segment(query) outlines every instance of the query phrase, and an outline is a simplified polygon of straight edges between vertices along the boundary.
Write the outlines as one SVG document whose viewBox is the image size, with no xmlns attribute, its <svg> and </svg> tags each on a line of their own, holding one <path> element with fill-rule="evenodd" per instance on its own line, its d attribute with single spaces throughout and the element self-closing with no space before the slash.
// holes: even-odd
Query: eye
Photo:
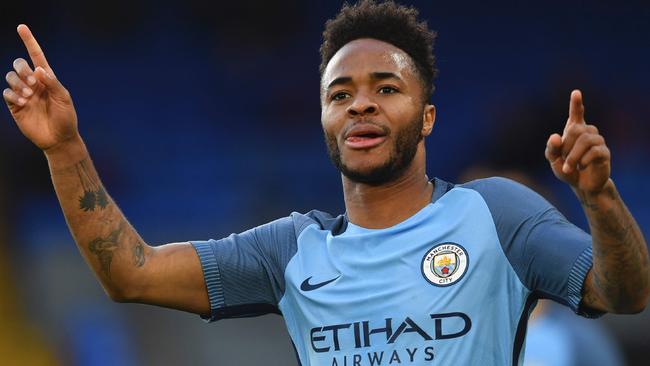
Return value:
<svg viewBox="0 0 650 366">
<path fill-rule="evenodd" d="M 331 98 L 332 101 L 340 101 L 346 99 L 351 96 L 348 93 L 344 92 L 339 92 L 332 95 Z"/>
<path fill-rule="evenodd" d="M 390 86 L 384 86 L 379 89 L 379 93 L 382 94 L 393 94 L 398 92 L 399 91 L 395 88 Z"/>
</svg>

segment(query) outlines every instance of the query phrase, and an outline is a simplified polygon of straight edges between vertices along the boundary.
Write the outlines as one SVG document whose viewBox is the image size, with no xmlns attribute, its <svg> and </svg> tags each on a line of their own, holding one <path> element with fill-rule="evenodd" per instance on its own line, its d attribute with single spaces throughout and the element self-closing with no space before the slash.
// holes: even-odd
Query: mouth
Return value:
<svg viewBox="0 0 650 366">
<path fill-rule="evenodd" d="M 349 129 L 344 136 L 344 141 L 346 146 L 352 149 L 369 149 L 377 146 L 381 144 L 386 140 L 388 133 L 381 127 L 371 124 L 359 124 L 361 125 L 356 125 Z"/>
</svg>

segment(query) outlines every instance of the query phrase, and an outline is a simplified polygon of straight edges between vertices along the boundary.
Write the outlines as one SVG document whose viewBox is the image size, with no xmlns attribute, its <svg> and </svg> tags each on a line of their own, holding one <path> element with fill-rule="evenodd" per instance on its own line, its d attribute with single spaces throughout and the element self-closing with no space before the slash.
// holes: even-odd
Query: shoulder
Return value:
<svg viewBox="0 0 650 366">
<path fill-rule="evenodd" d="M 535 193 L 531 190 L 522 184 L 507 178 L 495 176 L 475 180 L 461 184 L 457 184 L 456 187 L 471 189 L 483 194 L 491 194 L 495 193 L 508 194 L 526 194 L 530 192 Z"/>
<path fill-rule="evenodd" d="M 316 225 L 318 229 L 331 231 L 335 234 L 345 230 L 347 220 L 346 220 L 344 215 L 333 216 L 332 214 L 318 210 L 312 210 L 304 214 L 296 212 L 291 213 L 290 217 L 296 237 L 306 228 L 312 225 Z"/>
<path fill-rule="evenodd" d="M 306 213 L 293 212 L 289 215 L 261 225 L 257 226 L 238 234 L 234 234 L 218 241 L 223 242 L 246 242 L 253 246 L 264 247 L 273 247 L 277 246 L 284 247 L 290 243 L 295 243 L 297 239 L 304 230 L 311 226 L 315 226 L 320 230 L 327 230 L 334 231 L 345 227 L 345 220 L 343 215 L 335 217 L 328 213 L 317 210 L 313 210 Z"/>
<path fill-rule="evenodd" d="M 542 212 L 552 208 L 551 204 L 536 192 L 522 184 L 506 178 L 500 177 L 490 177 L 472 181 L 462 184 L 456 185 L 456 187 L 473 190 L 480 194 L 493 214 L 497 211 L 508 211 L 512 213 L 529 214 Z"/>
</svg>

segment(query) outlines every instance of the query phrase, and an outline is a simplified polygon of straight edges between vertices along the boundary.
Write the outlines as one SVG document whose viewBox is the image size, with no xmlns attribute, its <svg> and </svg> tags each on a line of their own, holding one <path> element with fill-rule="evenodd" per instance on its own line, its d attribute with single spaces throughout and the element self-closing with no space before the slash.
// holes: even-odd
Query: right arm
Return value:
<svg viewBox="0 0 650 366">
<path fill-rule="evenodd" d="M 114 300 L 120 302 L 137 302 L 163 306 L 205 315 L 210 313 L 210 306 L 200 263 L 196 252 L 190 243 L 177 243 L 154 247 L 148 246 L 129 223 L 103 186 L 77 129 L 77 116 L 69 93 L 58 80 L 46 60 L 40 47 L 26 26 L 20 25 L 18 32 L 26 46 L 35 67 L 33 71 L 24 59 L 17 59 L 14 63 L 14 71 L 8 73 L 6 78 L 10 88 L 4 90 L 3 97 L 21 132 L 43 151 L 47 158 L 54 187 L 68 225 L 80 252 L 100 281 L 106 293 Z"/>
</svg>

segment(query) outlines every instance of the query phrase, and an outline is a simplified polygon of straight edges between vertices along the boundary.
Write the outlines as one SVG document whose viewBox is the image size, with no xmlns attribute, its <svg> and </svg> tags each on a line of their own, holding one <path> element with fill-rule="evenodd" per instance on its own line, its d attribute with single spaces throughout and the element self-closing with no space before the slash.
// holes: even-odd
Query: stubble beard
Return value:
<svg viewBox="0 0 650 366">
<path fill-rule="evenodd" d="M 383 185 L 397 180 L 406 170 L 412 162 L 415 156 L 419 142 L 422 140 L 423 117 L 423 113 L 418 118 L 410 123 L 403 129 L 396 132 L 393 144 L 388 159 L 381 165 L 365 170 L 356 170 L 352 169 L 342 162 L 340 150 L 337 141 L 336 136 L 332 136 L 325 132 L 325 141 L 330 159 L 337 169 L 346 177 L 352 181 L 373 186 Z"/>
</svg>

